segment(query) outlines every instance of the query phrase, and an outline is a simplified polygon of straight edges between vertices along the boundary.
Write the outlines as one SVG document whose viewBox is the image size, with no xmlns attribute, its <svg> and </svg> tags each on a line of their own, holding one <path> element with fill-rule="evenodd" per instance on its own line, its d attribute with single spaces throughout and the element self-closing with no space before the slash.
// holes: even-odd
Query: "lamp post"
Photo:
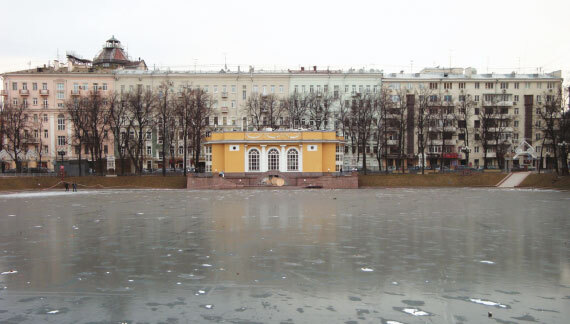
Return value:
<svg viewBox="0 0 570 324">
<path fill-rule="evenodd" d="M 461 151 L 466 154 L 467 161 L 466 162 L 468 167 L 469 165 L 469 155 L 471 151 L 471 148 L 467 146 L 461 148 Z"/>
</svg>

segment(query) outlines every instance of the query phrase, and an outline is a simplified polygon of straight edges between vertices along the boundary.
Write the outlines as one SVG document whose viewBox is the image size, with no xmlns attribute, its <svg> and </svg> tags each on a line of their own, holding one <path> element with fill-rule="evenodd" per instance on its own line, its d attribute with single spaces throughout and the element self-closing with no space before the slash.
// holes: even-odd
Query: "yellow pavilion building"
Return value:
<svg viewBox="0 0 570 324">
<path fill-rule="evenodd" d="M 343 137 L 337 136 L 335 131 L 310 131 L 276 130 L 270 131 L 224 132 L 213 133 L 206 138 L 205 145 L 206 172 L 240 175 L 267 173 L 300 174 L 321 174 L 342 171 L 344 148 L 345 142 Z"/>
</svg>

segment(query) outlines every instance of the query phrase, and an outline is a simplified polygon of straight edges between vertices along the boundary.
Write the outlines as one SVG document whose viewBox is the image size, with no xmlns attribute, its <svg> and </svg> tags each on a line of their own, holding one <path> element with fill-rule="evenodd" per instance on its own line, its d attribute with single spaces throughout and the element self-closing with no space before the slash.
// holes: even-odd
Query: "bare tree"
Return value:
<svg viewBox="0 0 570 324">
<path fill-rule="evenodd" d="M 331 108 L 334 101 L 333 97 L 327 93 L 316 92 L 318 93 L 309 93 L 303 101 L 306 103 L 307 111 L 310 120 L 314 122 L 313 126 L 316 130 L 325 129 L 328 125 L 328 121 L 332 113 Z"/>
<path fill-rule="evenodd" d="M 29 128 L 29 122 L 27 114 L 25 113 L 26 107 L 24 103 L 17 105 L 12 105 L 11 103 L 7 103 L 1 112 L 3 123 L 3 132 L 5 136 L 5 141 L 2 141 L 2 149 L 6 151 L 11 158 L 15 163 L 17 172 L 22 172 L 22 165 L 21 160 L 26 147 L 26 134 L 28 134 Z"/>
<path fill-rule="evenodd" d="M 357 137 L 360 144 L 362 154 L 364 175 L 367 173 L 367 161 L 366 156 L 368 145 L 372 132 L 373 121 L 378 103 L 375 94 L 367 93 L 361 93 L 353 102 L 350 112 L 351 118 L 355 128 Z"/>
<path fill-rule="evenodd" d="M 418 94 L 418 100 L 416 106 L 417 107 L 416 111 L 415 126 L 417 138 L 417 143 L 418 155 L 421 154 L 422 161 L 420 161 L 421 166 L 422 170 L 422 174 L 425 174 L 426 148 L 428 141 L 429 136 L 430 108 L 430 103 L 429 99 L 432 94 L 432 91 L 426 88 L 420 88 Z"/>
<path fill-rule="evenodd" d="M 190 92 L 190 107 L 191 109 L 189 115 L 189 133 L 194 155 L 194 163 L 195 167 L 198 167 L 199 158 L 201 153 L 201 149 L 202 141 L 209 130 L 209 125 L 208 121 L 212 111 L 212 97 L 202 89 L 195 89 Z"/>
<path fill-rule="evenodd" d="M 375 94 L 375 99 L 376 103 L 375 110 L 375 116 L 373 120 L 375 128 L 375 134 L 376 156 L 379 166 L 379 170 L 382 171 L 382 160 L 386 162 L 385 172 L 388 173 L 387 156 L 388 158 L 388 141 L 390 133 L 390 129 L 393 125 L 390 116 L 390 110 L 392 109 L 393 105 L 389 89 L 383 85 L 380 88 L 380 92 Z"/>
<path fill-rule="evenodd" d="M 462 90 L 461 94 L 459 96 L 459 101 L 457 109 L 455 112 L 456 119 L 459 132 L 459 140 L 463 140 L 463 150 L 465 154 L 466 160 L 466 165 L 470 164 L 469 163 L 471 146 L 469 142 L 470 136 L 472 129 L 469 124 L 472 120 L 473 115 L 473 111 L 476 104 L 473 100 L 471 95 Z"/>
<path fill-rule="evenodd" d="M 193 94 L 191 88 L 187 87 L 183 87 L 177 97 L 175 101 L 175 116 L 179 119 L 179 123 L 182 130 L 183 136 L 183 160 L 184 176 L 186 176 L 188 167 L 187 165 L 188 153 L 188 138 L 191 133 L 190 127 L 193 123 L 192 116 L 193 118 L 193 103 L 194 105 Z"/>
<path fill-rule="evenodd" d="M 114 92 L 108 96 L 109 110 L 108 108 L 109 128 L 113 135 L 117 154 L 118 154 L 121 165 L 121 175 L 124 175 L 125 169 L 126 148 L 128 144 L 128 138 L 126 130 L 130 124 L 128 120 L 128 109 L 126 101 L 123 97 Z"/>
<path fill-rule="evenodd" d="M 301 123 L 301 119 L 305 116 L 307 111 L 306 96 L 303 96 L 297 93 L 294 93 L 283 101 L 284 105 L 285 113 L 288 119 L 288 123 L 290 128 L 295 128 L 299 127 Z"/>
<path fill-rule="evenodd" d="M 272 94 L 267 95 L 258 93 L 253 93 L 247 100 L 245 104 L 245 109 L 251 125 L 258 131 L 263 129 L 263 127 L 270 127 L 273 129 L 277 128 L 277 122 L 283 114 L 285 110 L 285 105 L 281 102 L 276 95 Z"/>
<path fill-rule="evenodd" d="M 92 160 L 96 164 L 97 174 L 102 175 L 105 171 L 103 163 L 104 144 L 108 137 L 109 124 L 108 111 L 109 102 L 108 98 L 102 96 L 99 91 L 93 90 L 87 97 L 87 104 L 88 102 L 86 113 L 87 117 L 84 131 L 89 144 L 89 148 L 91 152 Z"/>
<path fill-rule="evenodd" d="M 539 114 L 540 118 L 536 125 L 538 130 L 544 134 L 543 139 L 543 144 L 541 147 L 541 165 L 542 163 L 542 150 L 547 144 L 553 153 L 555 169 L 558 174 L 568 175 L 567 150 L 567 146 L 563 143 L 568 143 L 570 120 L 570 115 L 568 111 L 564 106 L 567 99 L 561 86 L 557 89 L 552 89 L 543 95 L 545 100 L 540 106 Z M 563 170 L 559 170 L 559 163 Z"/>
<path fill-rule="evenodd" d="M 398 140 L 397 151 L 398 157 L 396 167 L 399 171 L 401 167 L 403 172 L 405 172 L 405 166 L 404 166 L 406 142 L 405 141 L 405 135 L 407 131 L 407 90 L 400 89 L 396 91 L 396 96 L 393 101 L 395 105 L 394 113 L 395 121 L 397 129 L 397 142 Z"/>
<path fill-rule="evenodd" d="M 166 162 L 167 152 L 173 159 L 172 152 L 170 148 L 174 139 L 174 131 L 175 125 L 173 125 L 174 115 L 175 114 L 171 88 L 172 84 L 167 80 L 160 85 L 159 90 L 156 107 L 156 114 L 159 137 L 159 141 L 162 141 L 161 149 L 162 157 L 162 172 L 163 176 L 166 176 Z"/>
<path fill-rule="evenodd" d="M 128 110 L 127 116 L 128 116 L 127 134 L 128 140 L 126 147 L 125 147 L 131 160 L 135 166 L 136 172 L 142 176 L 144 152 L 143 143 L 144 145 L 146 131 L 152 129 L 154 122 L 154 107 L 156 103 L 156 97 L 151 90 L 144 91 L 142 87 L 138 87 L 136 91 L 127 94 L 126 99 Z"/>
<path fill-rule="evenodd" d="M 86 134 L 84 133 L 88 130 L 87 124 L 88 115 L 87 113 L 89 105 L 89 97 L 82 97 L 69 99 L 64 104 L 68 115 L 70 119 L 71 123 L 72 130 L 71 139 L 72 143 L 78 147 L 78 158 L 79 176 L 82 176 L 82 153 L 83 145 L 85 141 Z"/>
</svg>

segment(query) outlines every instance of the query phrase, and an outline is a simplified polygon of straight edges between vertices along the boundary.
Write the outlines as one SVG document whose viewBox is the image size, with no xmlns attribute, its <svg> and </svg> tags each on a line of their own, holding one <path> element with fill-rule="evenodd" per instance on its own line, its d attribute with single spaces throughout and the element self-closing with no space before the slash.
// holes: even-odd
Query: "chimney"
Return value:
<svg viewBox="0 0 570 324">
<path fill-rule="evenodd" d="M 59 70 L 59 62 L 58 60 L 54 60 L 54 70 L 57 71 Z"/>
<path fill-rule="evenodd" d="M 317 66 L 315 66 L 317 65 L 313 66 L 313 71 L 316 72 L 317 70 Z"/>
</svg>

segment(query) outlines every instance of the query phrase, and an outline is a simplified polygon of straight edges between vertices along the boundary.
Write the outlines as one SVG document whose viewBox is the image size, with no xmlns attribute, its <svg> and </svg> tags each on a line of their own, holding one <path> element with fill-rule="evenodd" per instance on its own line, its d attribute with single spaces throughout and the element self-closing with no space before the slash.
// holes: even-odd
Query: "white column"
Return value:
<svg viewBox="0 0 570 324">
<path fill-rule="evenodd" d="M 287 159 L 286 154 L 285 145 L 279 145 L 281 146 L 280 161 L 280 166 L 279 168 L 280 172 L 286 172 L 287 170 Z"/>
<path fill-rule="evenodd" d="M 248 154 L 247 149 L 248 149 L 248 145 L 244 145 L 244 172 L 248 172 L 249 168 Z"/>
<path fill-rule="evenodd" d="M 298 164 L 298 166 L 299 172 L 303 172 L 303 146 L 301 143 L 299 146 Z"/>
<path fill-rule="evenodd" d="M 261 145 L 261 149 L 260 164 L 260 171 L 263 172 L 267 172 L 268 165 L 267 164 L 266 146 L 267 145 Z"/>
</svg>

